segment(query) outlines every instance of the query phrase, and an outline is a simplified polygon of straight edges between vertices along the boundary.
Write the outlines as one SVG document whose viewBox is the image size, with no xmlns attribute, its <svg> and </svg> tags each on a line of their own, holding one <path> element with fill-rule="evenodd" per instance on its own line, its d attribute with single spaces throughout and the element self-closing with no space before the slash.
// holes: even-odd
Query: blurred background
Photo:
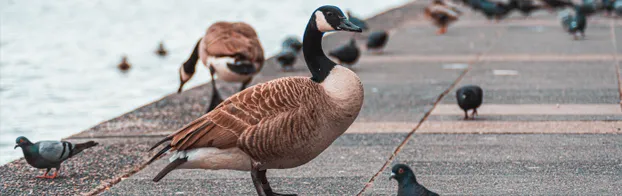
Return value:
<svg viewBox="0 0 622 196">
<path fill-rule="evenodd" d="M 277 52 L 283 39 L 288 35 L 302 36 L 309 14 L 320 5 L 331 4 L 342 8 L 356 10 L 357 15 L 365 18 L 388 8 L 403 4 L 406 0 L 361 1 L 357 0 L 226 0 L 186 0 L 182 1 L 146 0 L 39 1 L 29 0 L 0 0 L 0 135 L 0 163 L 4 164 L 21 156 L 21 151 L 13 149 L 16 136 L 25 136 L 33 141 L 46 140 L 57 140 L 95 125 L 100 122 L 120 115 L 168 94 L 176 92 L 179 83 L 178 68 L 188 57 L 197 40 L 202 37 L 209 25 L 217 21 L 235 18 L 248 23 L 257 30 L 268 58 Z M 185 89 L 209 81 L 209 72 L 200 64 L 197 72 Z M 122 73 L 115 67 L 125 54 L 133 67 L 128 73 Z M 160 58 L 154 52 L 162 40 L 170 55 Z"/>
</svg>

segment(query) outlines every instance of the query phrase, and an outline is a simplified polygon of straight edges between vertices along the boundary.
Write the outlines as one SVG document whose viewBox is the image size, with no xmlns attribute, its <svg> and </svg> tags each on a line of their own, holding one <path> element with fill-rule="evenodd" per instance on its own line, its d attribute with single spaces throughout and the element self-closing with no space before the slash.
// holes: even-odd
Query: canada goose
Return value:
<svg viewBox="0 0 622 196">
<path fill-rule="evenodd" d="M 472 118 L 474 118 L 477 113 L 477 108 L 481 106 L 483 98 L 483 93 L 482 89 L 478 86 L 474 85 L 467 85 L 460 88 L 456 91 L 456 96 L 457 102 L 460 108 L 464 110 L 465 117 L 464 118 L 465 120 L 468 119 L 468 113 L 467 111 L 471 109 L 473 110 L 472 114 Z"/>
<path fill-rule="evenodd" d="M 264 62 L 264 57 L 263 50 L 255 30 L 248 24 L 241 22 L 217 22 L 208 28 L 204 37 L 198 41 L 189 59 L 180 67 L 180 85 L 177 93 L 181 93 L 184 84 L 191 78 L 195 71 L 196 64 L 199 58 L 204 65 L 208 67 L 210 71 L 212 88 L 213 90 L 211 102 L 206 113 L 214 109 L 222 100 L 215 83 L 215 74 L 220 79 L 229 82 L 241 82 L 242 84 L 240 91 L 245 89 L 252 79 L 254 75 L 260 71 Z"/>
<path fill-rule="evenodd" d="M 122 71 L 126 71 L 130 69 L 131 68 L 131 64 L 128 63 L 127 56 L 123 56 L 122 59 L 121 63 L 120 63 L 116 66 Z"/>
<path fill-rule="evenodd" d="M 283 71 L 287 72 L 289 71 L 293 71 L 293 65 L 296 61 L 297 53 L 294 48 L 286 47 L 284 47 L 282 51 L 276 55 L 276 59 Z"/>
<path fill-rule="evenodd" d="M 284 77 L 250 87 L 228 98 L 212 111 L 195 120 L 157 143 L 152 149 L 163 143 L 170 142 L 147 163 L 150 163 L 169 150 L 173 151 L 170 162 L 153 180 L 157 182 L 173 169 L 225 169 L 249 171 L 258 195 L 274 195 L 266 177 L 266 169 L 282 169 L 298 167 L 315 158 L 329 146 L 353 123 L 360 111 L 363 101 L 363 86 L 357 75 L 348 69 L 334 63 L 323 52 L 321 42 L 324 33 L 330 31 L 348 31 L 361 32 L 361 29 L 350 22 L 338 7 L 328 5 L 320 7 L 313 12 L 304 33 L 303 46 L 304 58 L 313 77 Z"/>
<path fill-rule="evenodd" d="M 377 53 L 381 53 L 384 47 L 388 41 L 388 32 L 386 31 L 376 31 L 371 33 L 370 33 L 368 37 L 366 47 L 367 45 L 367 50 L 373 52 Z"/>
<path fill-rule="evenodd" d="M 296 53 L 300 52 L 300 51 L 302 48 L 302 44 L 298 38 L 294 36 L 289 36 L 283 41 L 282 46 L 284 48 L 289 48 L 293 49 Z"/>
<path fill-rule="evenodd" d="M 442 0 L 434 0 L 431 5 L 425 8 L 425 15 L 432 20 L 434 24 L 439 28 L 437 34 L 441 35 L 446 33 L 448 26 L 452 23 L 457 20 L 461 13 L 456 7 L 449 6 Z"/>
<path fill-rule="evenodd" d="M 357 62 L 357 61 L 360 56 L 360 51 L 358 47 L 354 38 L 352 37 L 348 43 L 334 49 L 329 52 L 329 55 L 338 59 L 341 65 L 342 64 L 347 65 L 350 67 Z"/>
<path fill-rule="evenodd" d="M 160 42 L 158 48 L 155 53 L 158 55 L 163 57 L 167 55 L 167 51 L 164 47 L 164 46 L 163 42 Z"/>
</svg>

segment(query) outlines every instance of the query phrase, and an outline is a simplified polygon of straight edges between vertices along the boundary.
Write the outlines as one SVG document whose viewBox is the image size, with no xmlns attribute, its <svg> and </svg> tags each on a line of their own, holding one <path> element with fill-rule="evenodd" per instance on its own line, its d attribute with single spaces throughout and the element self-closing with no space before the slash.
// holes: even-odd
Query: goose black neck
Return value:
<svg viewBox="0 0 622 196">
<path fill-rule="evenodd" d="M 313 15 L 310 20 L 305 31 L 303 39 L 303 50 L 305 61 L 312 75 L 311 79 L 316 82 L 321 83 L 328 75 L 332 69 L 336 64 L 329 59 L 324 53 L 321 42 L 324 33 L 318 30 L 315 24 L 315 15 Z"/>
</svg>

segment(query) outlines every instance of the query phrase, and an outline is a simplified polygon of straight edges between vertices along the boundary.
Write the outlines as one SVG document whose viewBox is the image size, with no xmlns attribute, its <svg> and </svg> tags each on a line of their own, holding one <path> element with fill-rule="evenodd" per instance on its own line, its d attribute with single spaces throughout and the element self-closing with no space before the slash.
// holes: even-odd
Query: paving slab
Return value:
<svg viewBox="0 0 622 196">
<path fill-rule="evenodd" d="M 622 135 L 602 135 L 536 134 L 517 135 L 511 134 L 415 134 L 397 156 L 394 163 L 400 162 L 410 165 L 416 173 L 418 181 L 430 189 L 442 195 L 568 195 L 583 194 L 612 195 L 619 194 L 622 189 Z M 380 174 L 371 188 L 368 188 L 364 195 L 394 195 L 398 183 L 388 180 L 390 168 Z"/>
<path fill-rule="evenodd" d="M 353 195 L 362 189 L 369 177 L 377 171 L 379 165 L 384 163 L 388 154 L 392 152 L 396 143 L 400 142 L 406 134 L 401 132 L 391 134 L 346 134 L 337 139 L 326 151 L 307 164 L 296 168 L 284 170 L 268 170 L 268 176 L 271 184 L 277 191 L 286 192 L 294 192 L 304 195 Z M 120 182 L 104 194 L 118 195 L 152 193 L 171 195 L 177 192 L 184 192 L 189 194 L 214 195 L 251 195 L 255 193 L 250 178 L 249 172 L 222 170 L 218 171 L 200 170 L 175 170 L 165 177 L 161 182 L 155 183 L 150 180 L 167 164 L 168 160 L 159 160 L 131 177 Z"/>
</svg>

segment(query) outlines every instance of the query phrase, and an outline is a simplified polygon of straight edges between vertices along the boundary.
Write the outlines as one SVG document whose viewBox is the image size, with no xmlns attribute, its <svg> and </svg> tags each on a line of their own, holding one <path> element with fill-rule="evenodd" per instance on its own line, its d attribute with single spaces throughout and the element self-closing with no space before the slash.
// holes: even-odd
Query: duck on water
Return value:
<svg viewBox="0 0 622 196">
<path fill-rule="evenodd" d="M 211 111 L 158 142 L 152 149 L 166 143 L 164 147 L 148 162 L 150 163 L 166 152 L 171 152 L 170 162 L 153 180 L 157 182 L 174 169 L 225 169 L 249 171 L 258 195 L 278 195 L 272 191 L 266 177 L 266 170 L 271 169 L 282 169 L 298 167 L 314 159 L 344 133 L 357 117 L 363 104 L 363 86 L 358 76 L 347 68 L 337 65 L 325 55 L 321 45 L 323 34 L 330 31 L 346 31 L 361 32 L 361 29 L 350 22 L 339 8 L 329 5 L 320 7 L 314 11 L 307 25 L 303 41 L 304 59 L 313 77 L 284 77 L 250 87 L 228 98 Z"/>
</svg>

